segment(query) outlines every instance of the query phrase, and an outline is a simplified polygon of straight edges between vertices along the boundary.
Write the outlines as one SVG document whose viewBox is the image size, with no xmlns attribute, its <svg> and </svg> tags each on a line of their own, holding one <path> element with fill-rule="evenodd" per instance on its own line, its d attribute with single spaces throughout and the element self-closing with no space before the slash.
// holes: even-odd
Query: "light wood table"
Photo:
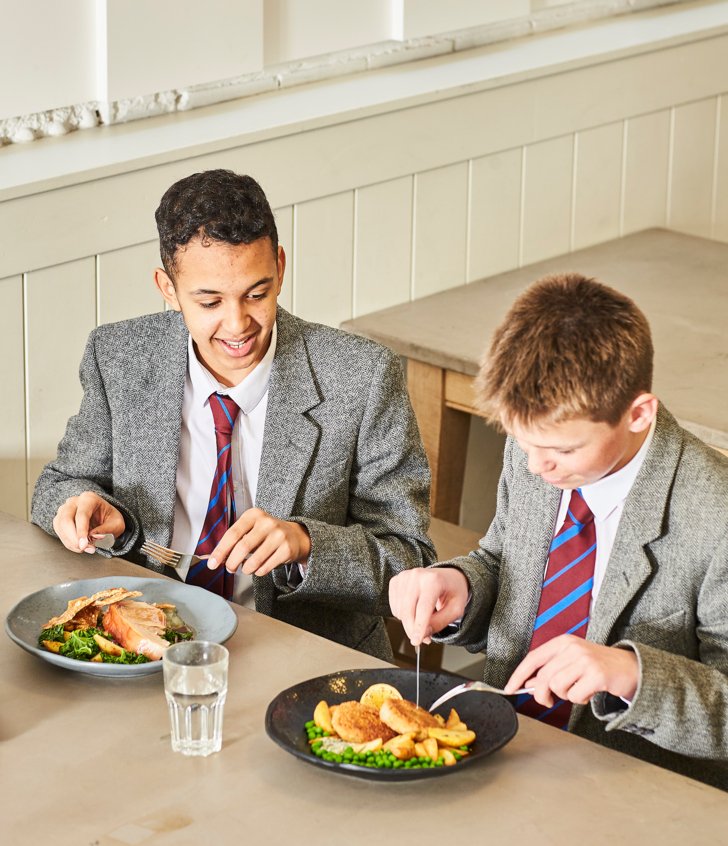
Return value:
<svg viewBox="0 0 728 846">
<path fill-rule="evenodd" d="M 187 846 L 265 843 L 274 846 L 369 845 L 383 835 L 392 844 L 435 844 L 469 842 L 563 844 L 644 844 L 725 843 L 728 830 L 728 794 L 533 721 L 521 718 L 517 736 L 503 749 L 473 767 L 437 780 L 391 784 L 337 776 L 299 761 L 273 744 L 264 733 L 266 704 L 281 690 L 304 679 L 343 669 L 383 666 L 382 662 L 237 606 L 238 629 L 227 644 L 232 658 L 222 752 L 204 759 L 187 758 L 171 753 L 161 674 L 120 682 L 73 673 L 38 660 L 3 636 L 0 645 L 0 828 L 2 842 L 14 846 Z M 0 608 L 3 617 L 27 593 L 67 580 L 94 576 L 155 574 L 127 562 L 71 554 L 33 525 L 0 514 L 0 543 L 5 573 Z"/>
<path fill-rule="evenodd" d="M 341 328 L 380 341 L 408 359 L 408 386 L 433 474 L 432 515 L 458 523 L 470 417 L 479 413 L 475 407 L 472 381 L 493 332 L 518 293 L 544 274 L 571 270 L 595 277 L 634 298 L 650 320 L 656 353 L 654 390 L 683 425 L 711 445 L 728 451 L 728 245 L 665 230 L 653 229 L 555 258 L 345 322 Z"/>
</svg>

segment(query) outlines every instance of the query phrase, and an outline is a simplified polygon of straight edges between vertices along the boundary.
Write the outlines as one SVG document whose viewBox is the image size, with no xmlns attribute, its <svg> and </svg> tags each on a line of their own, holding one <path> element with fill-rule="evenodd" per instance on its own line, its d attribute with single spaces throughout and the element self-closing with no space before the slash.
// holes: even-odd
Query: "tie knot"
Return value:
<svg viewBox="0 0 728 846">
<path fill-rule="evenodd" d="M 572 491 L 569 507 L 570 515 L 574 521 L 580 524 L 584 524 L 593 519 L 594 516 L 581 493 L 576 489 Z"/>
<path fill-rule="evenodd" d="M 215 431 L 230 436 L 232 433 L 235 421 L 240 410 L 238 406 L 233 399 L 228 396 L 217 393 L 212 393 L 209 399 L 214 421 Z"/>
</svg>

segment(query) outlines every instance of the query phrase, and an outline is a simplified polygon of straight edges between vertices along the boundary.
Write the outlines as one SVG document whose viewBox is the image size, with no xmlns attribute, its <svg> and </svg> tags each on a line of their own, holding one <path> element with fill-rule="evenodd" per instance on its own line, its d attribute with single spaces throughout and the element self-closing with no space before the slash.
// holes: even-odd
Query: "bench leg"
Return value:
<svg viewBox="0 0 728 846">
<path fill-rule="evenodd" d="M 431 508 L 433 516 L 457 524 L 459 520 L 470 420 L 470 414 L 449 408 L 445 404 L 445 372 L 442 368 L 408 359 L 408 389 L 430 466 L 432 477 Z"/>
</svg>

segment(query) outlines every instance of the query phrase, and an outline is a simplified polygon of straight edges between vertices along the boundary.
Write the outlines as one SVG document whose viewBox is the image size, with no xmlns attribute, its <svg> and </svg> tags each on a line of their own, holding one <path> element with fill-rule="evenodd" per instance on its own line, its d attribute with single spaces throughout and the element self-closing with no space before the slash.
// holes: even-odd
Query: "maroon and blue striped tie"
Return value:
<svg viewBox="0 0 728 846">
<path fill-rule="evenodd" d="M 572 492 L 566 517 L 560 530 L 552 541 L 529 652 L 560 634 L 571 634 L 585 638 L 588 624 L 596 554 L 596 533 L 593 515 L 578 489 Z M 567 728 L 572 706 L 570 702 L 558 699 L 552 707 L 548 708 L 539 704 L 528 694 L 517 697 L 516 707 L 519 712 L 560 728 Z"/>
<path fill-rule="evenodd" d="M 209 399 L 214 421 L 217 451 L 217 464 L 213 478 L 209 503 L 200 538 L 194 553 L 200 556 L 210 555 L 236 517 L 234 491 L 232 477 L 231 440 L 234 424 L 240 409 L 229 396 L 213 393 Z M 229 573 L 223 565 L 211 571 L 204 560 L 188 570 L 186 582 L 203 587 L 228 599 L 232 599 L 234 583 L 234 573 Z"/>
</svg>

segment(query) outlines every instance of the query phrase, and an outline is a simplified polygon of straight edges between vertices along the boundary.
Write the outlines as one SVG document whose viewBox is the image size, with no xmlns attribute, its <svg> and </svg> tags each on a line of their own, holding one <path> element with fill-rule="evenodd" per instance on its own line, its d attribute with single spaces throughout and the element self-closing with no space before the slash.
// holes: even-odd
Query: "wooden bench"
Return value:
<svg viewBox="0 0 728 846">
<path fill-rule="evenodd" d="M 656 350 L 654 390 L 685 428 L 721 451 L 728 451 L 728 259 L 728 245 L 665 230 L 652 229 L 505 273 L 343 323 L 341 327 L 383 343 L 408 359 L 408 386 L 432 472 L 432 515 L 453 523 L 458 523 L 471 415 L 477 415 L 472 384 L 493 331 L 517 295 L 534 280 L 550 272 L 577 271 L 592 276 L 630 295 L 649 317 Z"/>
</svg>

